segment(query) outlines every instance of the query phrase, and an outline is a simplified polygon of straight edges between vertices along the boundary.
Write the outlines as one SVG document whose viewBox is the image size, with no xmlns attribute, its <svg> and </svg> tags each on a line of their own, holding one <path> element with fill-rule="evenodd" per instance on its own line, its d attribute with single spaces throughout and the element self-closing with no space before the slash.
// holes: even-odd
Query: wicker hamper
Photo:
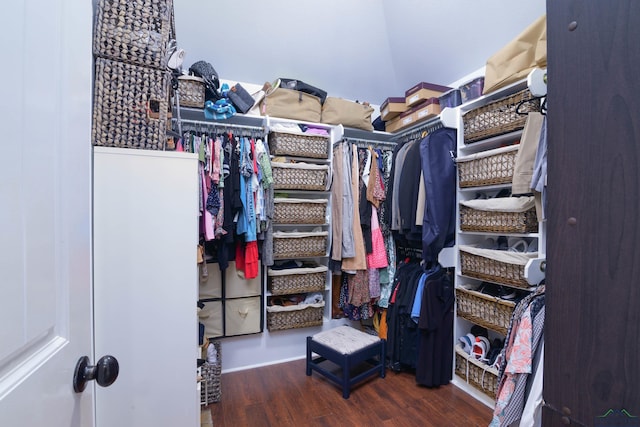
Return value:
<svg viewBox="0 0 640 427">
<path fill-rule="evenodd" d="M 459 245 L 461 271 L 463 275 L 500 284 L 510 285 L 509 286 L 527 289 L 531 286 L 524 276 L 524 268 L 529 260 L 537 258 L 537 252 L 525 253 L 520 253 L 488 249 L 483 249 L 465 245 Z"/>
<path fill-rule="evenodd" d="M 166 139 L 167 122 L 169 115 L 169 97 L 170 81 L 168 72 L 124 63 L 103 58 L 96 58 L 93 115 L 92 140 L 93 145 L 113 147 L 161 150 Z"/>
<path fill-rule="evenodd" d="M 292 163 L 272 162 L 272 167 L 275 190 L 285 189 L 298 190 L 310 190 L 323 191 L 328 190 L 328 179 L 329 167 L 325 165 L 311 164 L 302 162 L 298 163 Z"/>
<path fill-rule="evenodd" d="M 276 270 L 270 268 L 267 273 L 269 288 L 272 295 L 281 295 L 297 293 L 322 292 L 325 288 L 326 284 L 328 267 L 324 266 L 307 268 L 296 268 Z"/>
<path fill-rule="evenodd" d="M 273 155 L 285 155 L 323 159 L 327 159 L 329 154 L 329 145 L 330 141 L 328 136 L 309 135 L 305 135 L 281 132 L 272 132 L 268 135 L 269 146 Z"/>
<path fill-rule="evenodd" d="M 538 222 L 535 209 L 535 201 L 533 196 L 513 198 L 514 197 L 464 201 L 460 202 L 460 229 L 463 231 L 484 232 L 503 233 L 534 233 L 538 231 Z"/>
<path fill-rule="evenodd" d="M 219 341 L 210 341 L 210 344 L 213 344 L 216 350 L 216 359 L 215 363 L 206 362 L 200 367 L 202 379 L 201 388 L 201 405 L 207 405 L 221 400 L 221 345 Z"/>
<path fill-rule="evenodd" d="M 281 259 L 307 257 L 319 257 L 326 256 L 327 249 L 328 231 L 308 232 L 295 232 L 277 231 L 273 233 L 273 253 L 274 259 Z"/>
<path fill-rule="evenodd" d="M 496 397 L 499 383 L 498 378 L 499 373 L 496 369 L 485 364 L 477 360 L 473 357 L 469 355 L 458 345 L 455 346 L 455 373 L 466 382 L 482 392 L 494 400 Z"/>
<path fill-rule="evenodd" d="M 198 108 L 204 108 L 205 98 L 205 84 L 202 78 L 194 76 L 180 76 L 178 79 L 178 86 L 180 106 Z"/>
<path fill-rule="evenodd" d="M 311 304 L 301 304 L 290 306 L 267 306 L 267 329 L 270 331 L 309 327 L 322 325 L 323 321 L 323 317 L 325 302 Z"/>
<path fill-rule="evenodd" d="M 456 288 L 456 298 L 457 314 L 462 317 L 474 323 L 493 330 L 502 334 L 506 335 L 511 320 L 511 316 L 515 307 L 515 303 L 500 298 L 463 288 Z"/>
<path fill-rule="evenodd" d="M 325 224 L 327 220 L 326 216 L 328 199 L 308 199 L 286 198 L 280 198 L 276 197 L 274 200 L 274 207 L 273 222 L 280 224 Z"/>
<path fill-rule="evenodd" d="M 164 70 L 167 64 L 168 58 L 169 41 L 175 38 L 175 30 L 173 10 L 173 0 L 100 0 L 97 9 L 94 33 L 93 53 L 98 57 L 106 58 L 141 66 Z"/>
<path fill-rule="evenodd" d="M 540 111 L 540 100 L 532 96 L 528 89 L 525 89 L 505 97 L 473 110 L 469 111 L 463 115 L 464 135 L 465 143 L 470 143 L 490 137 L 507 133 L 523 128 L 527 117 L 527 113 L 534 111 Z"/>
<path fill-rule="evenodd" d="M 515 161 L 515 159 L 520 145 L 507 146 L 496 149 L 474 154 L 470 156 L 460 157 L 456 160 L 459 179 L 459 187 L 462 188 L 512 183 Z"/>
</svg>

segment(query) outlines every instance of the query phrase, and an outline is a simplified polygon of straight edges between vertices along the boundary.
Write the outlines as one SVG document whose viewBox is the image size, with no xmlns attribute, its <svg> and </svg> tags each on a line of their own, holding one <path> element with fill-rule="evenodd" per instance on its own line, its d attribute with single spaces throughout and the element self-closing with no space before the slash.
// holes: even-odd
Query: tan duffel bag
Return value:
<svg viewBox="0 0 640 427">
<path fill-rule="evenodd" d="M 346 127 L 349 127 L 372 131 L 373 129 L 371 117 L 374 110 L 369 104 L 362 104 L 334 97 L 327 97 L 322 107 L 322 123 L 335 125 L 340 124 Z"/>
<path fill-rule="evenodd" d="M 322 106 L 319 98 L 309 94 L 295 90 L 276 87 L 272 87 L 266 93 L 261 103 L 260 111 L 261 115 L 304 121 L 306 122 L 319 123 L 321 119 Z"/>
</svg>

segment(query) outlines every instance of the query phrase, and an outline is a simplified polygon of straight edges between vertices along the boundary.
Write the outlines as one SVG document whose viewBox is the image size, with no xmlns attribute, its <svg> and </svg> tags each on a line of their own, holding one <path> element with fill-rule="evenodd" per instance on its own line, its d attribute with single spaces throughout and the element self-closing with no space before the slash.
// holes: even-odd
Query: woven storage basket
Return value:
<svg viewBox="0 0 640 427">
<path fill-rule="evenodd" d="M 496 398 L 499 383 L 498 378 L 499 374 L 497 370 L 479 361 L 467 354 L 456 344 L 455 373 L 469 384 L 479 390 L 492 399 Z"/>
<path fill-rule="evenodd" d="M 194 76 L 179 76 L 178 80 L 179 100 L 182 107 L 204 108 L 205 98 L 205 86 L 204 81 L 202 78 Z"/>
<path fill-rule="evenodd" d="M 527 253 L 527 254 L 487 249 L 480 249 L 471 247 L 464 245 L 459 246 L 460 255 L 461 271 L 463 275 L 500 284 L 526 289 L 531 286 L 524 277 L 524 269 L 528 260 L 537 257 L 537 253 Z M 504 255 L 510 257 L 514 263 L 500 261 L 494 257 L 502 256 Z"/>
<path fill-rule="evenodd" d="M 494 150 L 490 150 L 470 156 L 463 157 L 456 159 L 459 178 L 459 187 L 463 188 L 470 187 L 512 183 L 516 155 L 518 151 L 519 145 L 515 145 L 507 147 L 499 148 Z"/>
<path fill-rule="evenodd" d="M 328 232 L 324 231 L 316 232 L 288 232 L 278 231 L 273 233 L 273 255 L 275 259 L 281 259 L 307 257 L 317 257 L 326 255 L 327 249 Z"/>
<path fill-rule="evenodd" d="M 201 374 L 202 378 L 201 389 L 201 404 L 206 405 L 221 401 L 221 345 L 219 341 L 210 341 L 215 347 L 217 355 L 215 364 L 212 364 L 206 361 L 201 367 Z"/>
<path fill-rule="evenodd" d="M 270 331 L 309 327 L 322 325 L 324 309 L 325 302 L 315 304 L 301 304 L 294 306 L 285 307 L 275 306 L 267 306 L 267 329 Z"/>
<path fill-rule="evenodd" d="M 478 325 L 491 329 L 504 335 L 506 335 L 511 319 L 511 316 L 515 307 L 515 303 L 478 292 L 461 288 L 456 288 L 456 294 L 457 314 L 462 317 Z"/>
<path fill-rule="evenodd" d="M 269 144 L 272 154 L 277 155 L 285 155 L 305 157 L 323 159 L 327 159 L 329 154 L 329 145 L 330 141 L 328 136 L 308 135 L 304 135 L 279 132 L 271 132 L 269 135 Z"/>
<path fill-rule="evenodd" d="M 328 199 L 302 199 L 274 198 L 274 207 L 273 222 L 280 224 L 325 224 L 327 221 L 326 214 Z"/>
<path fill-rule="evenodd" d="M 535 209 L 535 200 L 533 196 L 525 196 L 523 197 L 510 197 L 461 201 L 460 204 L 460 229 L 464 231 L 506 233 L 532 233 L 538 231 L 538 222 Z"/>
<path fill-rule="evenodd" d="M 175 30 L 173 12 L 173 0 L 100 0 L 98 6 L 94 34 L 93 53 L 97 56 L 116 60 L 136 65 L 164 70 L 168 60 L 168 45 L 170 39 L 175 39 Z"/>
<path fill-rule="evenodd" d="M 103 58 L 96 58 L 93 115 L 92 143 L 99 146 L 161 150 L 166 137 L 167 123 L 169 112 L 169 95 L 170 81 L 168 72 L 128 64 Z M 151 117 L 156 109 L 156 118 Z"/>
<path fill-rule="evenodd" d="M 464 137 L 465 143 L 470 143 L 493 136 L 500 135 L 524 128 L 528 112 L 536 111 L 540 111 L 540 100 L 533 97 L 527 88 L 508 96 L 500 99 L 465 113 L 463 117 L 464 133 Z M 519 112 L 523 114 L 518 114 L 516 110 L 519 104 L 521 104 Z"/>
<path fill-rule="evenodd" d="M 269 286 L 272 295 L 281 295 L 299 293 L 319 292 L 324 291 L 326 284 L 328 267 L 324 266 L 310 268 L 297 268 L 277 270 L 269 269 L 267 273 Z"/>
<path fill-rule="evenodd" d="M 305 163 L 288 163 L 272 162 L 272 168 L 274 183 L 274 189 L 313 190 L 322 191 L 327 190 L 328 176 L 329 167 L 326 165 L 320 165 Z"/>
</svg>

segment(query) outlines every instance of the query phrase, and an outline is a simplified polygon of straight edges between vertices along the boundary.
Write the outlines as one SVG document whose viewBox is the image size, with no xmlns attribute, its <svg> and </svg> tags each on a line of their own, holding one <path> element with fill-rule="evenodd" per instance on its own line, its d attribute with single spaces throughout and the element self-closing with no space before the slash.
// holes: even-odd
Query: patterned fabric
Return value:
<svg viewBox="0 0 640 427">
<path fill-rule="evenodd" d="M 367 255 L 367 262 L 368 268 L 384 268 L 388 266 L 387 253 L 385 248 L 384 239 L 379 224 L 376 207 L 372 207 L 371 231 L 372 239 L 373 252 Z"/>
<path fill-rule="evenodd" d="M 368 270 L 369 278 L 369 293 L 371 299 L 375 299 L 379 297 L 381 292 L 380 283 L 380 279 L 379 270 L 376 268 L 371 268 Z"/>
<path fill-rule="evenodd" d="M 355 275 L 349 275 L 349 303 L 355 306 L 359 306 L 370 301 L 369 285 L 368 281 L 369 277 L 367 270 L 358 270 Z"/>
</svg>

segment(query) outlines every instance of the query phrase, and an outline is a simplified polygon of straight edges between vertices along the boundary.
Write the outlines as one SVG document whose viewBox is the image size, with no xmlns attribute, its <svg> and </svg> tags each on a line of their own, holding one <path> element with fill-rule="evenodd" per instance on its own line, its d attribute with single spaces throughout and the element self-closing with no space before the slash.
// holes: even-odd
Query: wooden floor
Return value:
<svg viewBox="0 0 640 427">
<path fill-rule="evenodd" d="M 353 388 L 349 399 L 343 399 L 340 388 L 315 372 L 309 377 L 305 375 L 305 360 L 301 360 L 224 374 L 221 378 L 221 401 L 210 405 L 214 426 L 243 427 L 277 426 L 282 427 L 332 426 L 351 427 L 406 426 L 463 427 L 488 426 L 493 412 L 486 406 L 451 384 L 435 389 L 430 389 L 416 385 L 414 376 L 408 373 L 398 373 L 387 370 L 386 378 L 374 377 Z"/>
</svg>

